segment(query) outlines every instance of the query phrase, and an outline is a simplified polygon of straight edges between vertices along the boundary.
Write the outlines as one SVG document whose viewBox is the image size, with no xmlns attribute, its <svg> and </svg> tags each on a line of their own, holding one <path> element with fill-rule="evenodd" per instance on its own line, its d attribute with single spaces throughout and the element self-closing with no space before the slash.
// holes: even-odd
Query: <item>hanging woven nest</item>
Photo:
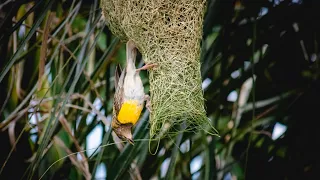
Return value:
<svg viewBox="0 0 320 180">
<path fill-rule="evenodd" d="M 150 115 L 150 134 L 151 138 L 159 138 L 165 135 L 171 135 L 179 132 L 181 123 L 185 125 L 182 131 L 193 131 L 200 128 L 212 133 L 216 133 L 209 120 L 206 116 L 203 94 L 201 87 L 200 56 L 200 43 L 202 36 L 202 27 L 205 4 L 205 0 L 101 0 L 101 7 L 108 26 L 114 34 L 124 41 L 133 40 L 143 57 L 144 63 L 155 63 L 159 66 L 149 71 L 149 75 L 151 102 L 152 112 Z"/>
</svg>

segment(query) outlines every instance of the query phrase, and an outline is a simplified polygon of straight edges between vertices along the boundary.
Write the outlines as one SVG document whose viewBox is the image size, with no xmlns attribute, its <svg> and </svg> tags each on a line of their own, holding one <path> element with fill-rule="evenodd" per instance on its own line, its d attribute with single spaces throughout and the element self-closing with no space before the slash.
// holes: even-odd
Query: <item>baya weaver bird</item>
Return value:
<svg viewBox="0 0 320 180">
<path fill-rule="evenodd" d="M 136 70 L 135 63 L 137 52 L 136 46 L 133 41 L 129 40 L 126 44 L 126 67 L 121 73 L 120 78 L 119 75 L 118 68 L 116 69 L 115 78 L 115 91 L 113 109 L 112 128 L 119 138 L 128 142 L 134 144 L 132 133 L 132 128 L 138 121 L 141 113 L 144 106 L 144 102 L 147 101 L 146 106 L 150 112 L 150 97 L 144 93 L 144 89 L 143 84 L 141 78 L 139 74 L 140 70 L 145 70 L 155 66 L 154 64 L 147 64 L 141 68 L 137 69 Z"/>
</svg>

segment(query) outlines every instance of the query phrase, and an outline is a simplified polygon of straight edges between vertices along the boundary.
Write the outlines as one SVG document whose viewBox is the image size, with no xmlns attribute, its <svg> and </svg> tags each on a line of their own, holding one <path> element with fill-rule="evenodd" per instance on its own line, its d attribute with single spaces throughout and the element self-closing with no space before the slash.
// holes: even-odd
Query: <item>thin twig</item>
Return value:
<svg viewBox="0 0 320 180">
<path fill-rule="evenodd" d="M 3 7 L 11 2 L 14 2 L 16 0 L 8 0 L 6 1 L 0 5 L 0 9 L 4 8 Z"/>
<path fill-rule="evenodd" d="M 49 35 L 50 28 L 51 22 L 54 16 L 54 13 L 52 12 L 50 13 L 45 26 L 42 41 L 42 45 L 40 49 L 40 56 L 39 69 L 39 73 L 38 82 L 39 80 L 38 86 L 38 90 L 40 90 L 42 86 L 43 76 L 44 74 L 45 64 L 47 53 L 47 43 Z"/>
<path fill-rule="evenodd" d="M 49 33 L 48 35 L 50 38 L 47 43 L 48 43 L 52 40 L 53 40 L 59 43 L 64 50 L 70 54 L 72 58 L 76 60 L 77 59 L 73 52 L 66 46 L 65 47 L 65 43 L 64 43 L 59 39 L 53 36 Z M 44 32 L 43 30 L 39 29 L 37 29 L 36 32 L 41 33 L 43 34 Z M 28 28 L 33 28 L 30 25 L 26 24 L 21 24 Z M 17 23 L 14 19 L 13 22 L 13 23 Z"/>
<path fill-rule="evenodd" d="M 59 120 L 63 127 L 69 135 L 73 141 L 78 152 L 80 152 L 80 154 L 83 160 L 83 164 L 84 168 L 83 166 L 86 175 L 88 175 L 85 177 L 90 177 L 89 179 L 91 179 L 91 175 L 90 172 L 88 163 L 87 159 L 82 151 L 82 149 L 79 144 L 79 143 L 75 137 L 73 136 L 72 131 L 67 121 L 64 116 L 60 116 Z"/>
<path fill-rule="evenodd" d="M 94 105 L 81 94 L 77 93 L 76 93 L 72 95 L 71 94 L 71 99 L 78 98 L 80 98 L 84 100 L 86 104 L 87 103 L 88 104 L 94 113 L 98 115 L 98 116 L 106 126 L 109 126 L 110 124 L 107 119 L 105 115 L 104 117 L 103 113 L 102 115 L 100 111 L 96 109 Z"/>
<path fill-rule="evenodd" d="M 89 82 L 91 89 L 92 90 L 94 91 L 96 95 L 102 103 L 104 102 L 103 98 L 101 96 L 98 92 L 93 81 L 91 80 L 89 75 L 84 70 L 83 72 L 86 78 Z"/>
<path fill-rule="evenodd" d="M 67 154 L 74 154 L 70 156 L 68 156 L 70 160 L 76 167 L 82 171 L 84 175 L 87 180 L 90 179 L 91 179 L 91 173 L 87 174 L 87 172 L 82 165 L 83 164 L 78 163 L 77 159 L 75 155 L 63 142 L 61 139 L 56 136 L 54 136 L 54 141 L 61 147 L 65 150 Z"/>
</svg>

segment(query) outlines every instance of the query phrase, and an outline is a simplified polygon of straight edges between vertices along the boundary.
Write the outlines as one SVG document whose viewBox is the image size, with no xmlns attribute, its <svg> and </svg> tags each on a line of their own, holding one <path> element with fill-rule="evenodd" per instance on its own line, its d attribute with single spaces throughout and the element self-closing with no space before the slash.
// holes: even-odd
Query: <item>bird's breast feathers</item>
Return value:
<svg viewBox="0 0 320 180">
<path fill-rule="evenodd" d="M 132 123 L 134 126 L 138 120 L 140 116 L 141 112 L 143 108 L 143 104 L 140 104 L 142 103 L 138 101 L 140 100 L 126 100 L 128 101 L 124 101 L 122 105 L 117 118 L 120 123 L 123 124 Z"/>
<path fill-rule="evenodd" d="M 118 121 L 122 124 L 133 123 L 131 124 L 135 125 L 139 118 L 144 104 L 144 88 L 141 80 L 139 75 L 134 73 L 127 72 L 127 74 L 124 80 L 123 91 L 123 99 L 120 110 L 117 117 Z"/>
</svg>

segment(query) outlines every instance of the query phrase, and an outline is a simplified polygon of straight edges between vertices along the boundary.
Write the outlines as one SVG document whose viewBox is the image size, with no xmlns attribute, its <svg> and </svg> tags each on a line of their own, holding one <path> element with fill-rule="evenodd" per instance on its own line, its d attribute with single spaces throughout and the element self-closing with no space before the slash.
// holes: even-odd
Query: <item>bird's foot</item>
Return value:
<svg viewBox="0 0 320 180">
<path fill-rule="evenodd" d="M 152 112 L 151 108 L 151 104 L 150 97 L 149 95 L 145 95 L 144 98 L 145 102 L 146 100 L 146 105 L 145 105 L 149 112 L 151 113 Z"/>
<path fill-rule="evenodd" d="M 148 63 L 150 64 L 145 64 L 143 67 L 136 69 L 136 72 L 138 72 L 142 70 L 146 70 L 159 66 L 157 64 L 153 63 Z"/>
</svg>

